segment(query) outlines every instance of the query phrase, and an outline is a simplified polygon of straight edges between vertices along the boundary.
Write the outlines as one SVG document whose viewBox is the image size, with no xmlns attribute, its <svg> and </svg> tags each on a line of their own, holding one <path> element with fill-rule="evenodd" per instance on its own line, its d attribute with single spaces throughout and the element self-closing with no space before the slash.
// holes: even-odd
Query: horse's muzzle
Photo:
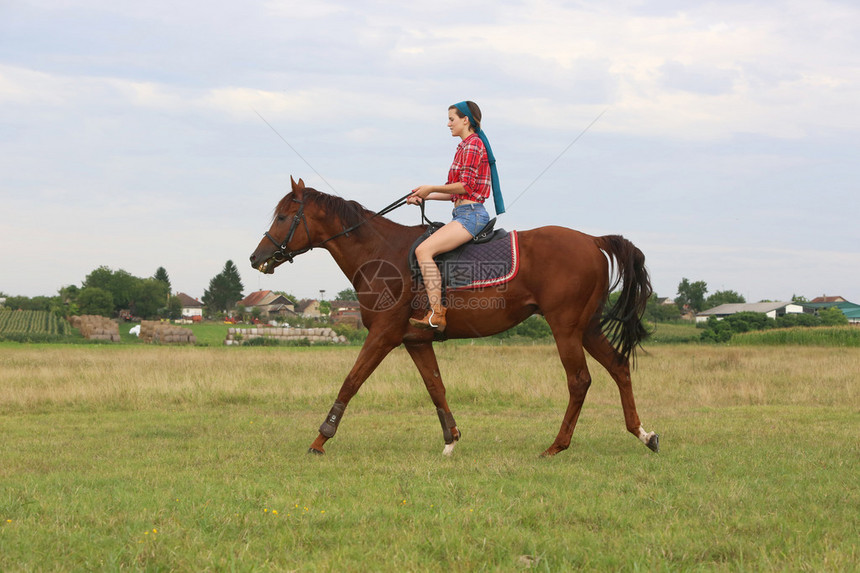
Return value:
<svg viewBox="0 0 860 573">
<path fill-rule="evenodd" d="M 252 267 L 262 273 L 267 274 L 272 274 L 277 265 L 274 257 L 270 256 L 266 258 L 259 256 L 256 252 L 250 256 L 250 262 Z"/>
</svg>

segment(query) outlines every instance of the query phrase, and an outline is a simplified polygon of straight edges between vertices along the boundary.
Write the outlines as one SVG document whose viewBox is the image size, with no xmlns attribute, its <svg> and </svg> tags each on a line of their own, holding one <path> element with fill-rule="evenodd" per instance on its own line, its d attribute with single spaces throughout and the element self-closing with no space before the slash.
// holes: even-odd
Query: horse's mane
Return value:
<svg viewBox="0 0 860 573">
<path fill-rule="evenodd" d="M 312 188 L 305 188 L 303 192 L 303 200 L 319 207 L 326 213 L 339 218 L 346 227 L 357 225 L 375 214 L 367 209 L 357 202 L 318 191 Z M 282 212 L 286 211 L 293 198 L 293 193 L 289 193 L 277 204 L 273 217 Z"/>
</svg>

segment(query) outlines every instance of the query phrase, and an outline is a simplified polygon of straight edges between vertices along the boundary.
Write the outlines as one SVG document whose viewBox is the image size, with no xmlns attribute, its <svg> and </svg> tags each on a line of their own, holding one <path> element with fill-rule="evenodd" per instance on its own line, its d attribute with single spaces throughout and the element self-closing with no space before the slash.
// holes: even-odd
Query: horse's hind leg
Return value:
<svg viewBox="0 0 860 573">
<path fill-rule="evenodd" d="M 541 456 L 552 456 L 568 448 L 586 395 L 591 383 L 591 378 L 587 365 L 581 341 L 581 332 L 575 329 L 557 324 L 548 318 L 566 374 L 569 393 L 569 402 L 558 434 L 552 445 Z"/>
<path fill-rule="evenodd" d="M 404 345 L 418 369 L 437 411 L 442 427 L 445 446 L 443 450 L 444 455 L 452 455 L 456 441 L 460 439 L 461 435 L 446 400 L 446 391 L 441 378 L 432 342 L 422 342 L 420 343 L 408 343 Z"/>
<path fill-rule="evenodd" d="M 642 426 L 636 408 L 633 393 L 629 362 L 619 354 L 600 330 L 599 324 L 595 321 L 586 333 L 583 341 L 585 348 L 609 373 L 616 383 L 619 390 L 627 430 L 637 437 L 650 449 L 655 452 L 659 451 L 659 436 L 653 432 L 646 432 Z"/>
</svg>

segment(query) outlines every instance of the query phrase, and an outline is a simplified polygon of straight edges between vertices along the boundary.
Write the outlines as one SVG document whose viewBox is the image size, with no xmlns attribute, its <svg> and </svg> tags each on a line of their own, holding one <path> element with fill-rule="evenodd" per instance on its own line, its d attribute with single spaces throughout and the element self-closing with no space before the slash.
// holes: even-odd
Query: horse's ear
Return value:
<svg viewBox="0 0 860 573">
<path fill-rule="evenodd" d="M 291 175 L 291 186 L 293 193 L 300 198 L 305 188 L 305 184 L 301 178 L 296 182 Z"/>
</svg>

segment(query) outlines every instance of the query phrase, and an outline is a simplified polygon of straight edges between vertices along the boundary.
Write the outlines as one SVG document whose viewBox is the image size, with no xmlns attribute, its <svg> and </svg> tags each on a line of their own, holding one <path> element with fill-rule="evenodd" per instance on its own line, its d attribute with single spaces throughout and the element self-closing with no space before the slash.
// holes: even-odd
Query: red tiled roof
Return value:
<svg viewBox="0 0 860 573">
<path fill-rule="evenodd" d="M 272 294 L 270 290 L 266 290 L 264 291 L 259 291 L 252 293 L 248 295 L 243 299 L 237 303 L 237 306 L 248 307 L 254 307 L 259 305 L 268 295 Z"/>
<path fill-rule="evenodd" d="M 814 303 L 824 303 L 843 302 L 847 300 L 840 296 L 823 296 L 821 297 L 816 297 L 809 302 Z"/>
<path fill-rule="evenodd" d="M 193 298 L 186 294 L 181 292 L 176 295 L 180 301 L 183 308 L 201 308 L 204 306 L 202 302 Z"/>
</svg>

